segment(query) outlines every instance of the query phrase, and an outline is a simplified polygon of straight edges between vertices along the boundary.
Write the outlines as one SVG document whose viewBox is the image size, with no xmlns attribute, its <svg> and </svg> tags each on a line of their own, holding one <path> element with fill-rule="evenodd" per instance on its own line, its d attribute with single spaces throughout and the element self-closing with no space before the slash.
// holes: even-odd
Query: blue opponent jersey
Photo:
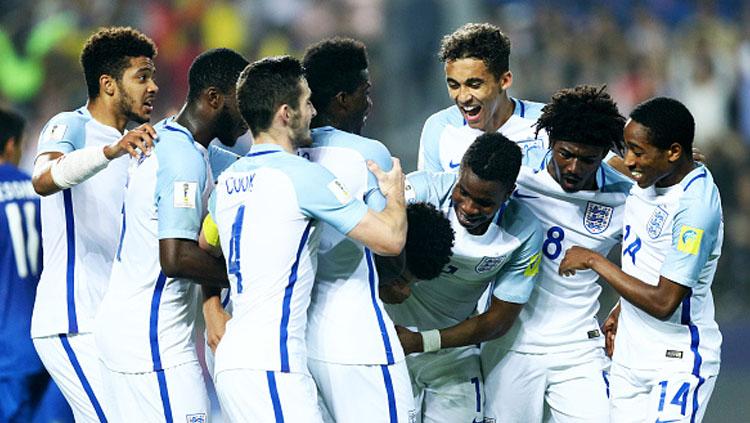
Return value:
<svg viewBox="0 0 750 423">
<path fill-rule="evenodd" d="M 0 164 L 0 377 L 33 373 L 40 371 L 42 367 L 30 338 L 31 317 L 37 283 L 39 279 L 41 259 L 39 200 L 33 189 L 30 177 L 10 164 Z"/>
</svg>

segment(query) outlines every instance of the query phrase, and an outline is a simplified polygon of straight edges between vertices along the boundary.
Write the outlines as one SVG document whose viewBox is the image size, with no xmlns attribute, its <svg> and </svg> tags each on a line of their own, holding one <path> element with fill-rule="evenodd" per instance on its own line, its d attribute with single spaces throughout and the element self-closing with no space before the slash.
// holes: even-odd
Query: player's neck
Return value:
<svg viewBox="0 0 750 423">
<path fill-rule="evenodd" d="M 681 158 L 678 163 L 669 174 L 660 179 L 655 185 L 659 188 L 664 188 L 673 186 L 679 183 L 691 172 L 697 167 L 696 163 L 691 159 Z"/>
<path fill-rule="evenodd" d="M 254 145 L 265 144 L 269 144 L 278 145 L 287 152 L 291 154 L 296 154 L 296 150 L 293 146 L 291 141 L 288 136 L 278 129 L 271 128 L 267 131 L 261 132 L 254 138 L 253 143 Z"/>
<path fill-rule="evenodd" d="M 311 129 L 316 128 L 327 126 L 330 126 L 339 130 L 352 133 L 355 133 L 355 129 L 344 123 L 339 119 L 334 116 L 327 114 L 323 113 L 315 116 L 312 120 L 310 126 Z"/>
<path fill-rule="evenodd" d="M 121 133 L 123 133 L 129 120 L 127 117 L 118 113 L 118 106 L 111 100 L 101 95 L 95 99 L 89 99 L 86 107 L 93 118 L 98 122 L 105 125 L 110 126 L 116 129 Z"/>
<path fill-rule="evenodd" d="M 513 114 L 515 108 L 515 104 L 509 97 L 505 90 L 500 97 L 500 103 L 495 111 L 493 115 L 492 122 L 492 127 L 489 131 L 485 131 L 490 133 L 495 132 L 507 122 Z"/>
<path fill-rule="evenodd" d="M 208 148 L 208 145 L 215 137 L 212 124 L 197 110 L 186 103 L 176 116 L 174 121 L 186 128 L 192 135 L 195 141 L 202 145 L 203 147 Z"/>
</svg>

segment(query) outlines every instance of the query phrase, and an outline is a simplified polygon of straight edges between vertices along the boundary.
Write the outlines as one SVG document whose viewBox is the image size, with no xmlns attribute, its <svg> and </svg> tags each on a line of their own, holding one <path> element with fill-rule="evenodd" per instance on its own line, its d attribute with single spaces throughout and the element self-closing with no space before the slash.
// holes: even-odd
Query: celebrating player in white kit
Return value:
<svg viewBox="0 0 750 423">
<path fill-rule="evenodd" d="M 415 413 L 409 375 L 395 329 L 378 296 L 378 280 L 371 251 L 358 242 L 351 240 L 332 226 L 322 224 L 318 263 L 308 316 L 307 338 L 308 366 L 320 392 L 324 408 L 334 421 L 387 422 L 409 422 L 409 416 Z M 350 39 L 335 38 L 322 41 L 309 47 L 302 62 L 311 91 L 311 100 L 318 114 L 311 121 L 313 145 L 299 150 L 298 154 L 324 166 L 345 185 L 353 197 L 364 200 L 371 209 L 379 211 L 385 207 L 385 199 L 379 190 L 376 178 L 367 168 L 367 161 L 372 160 L 385 171 L 391 169 L 391 155 L 387 148 L 378 141 L 359 136 L 370 108 L 368 61 L 364 43 Z"/>
<path fill-rule="evenodd" d="M 255 142 L 249 153 L 222 173 L 209 203 L 210 215 L 218 228 L 221 248 L 227 261 L 233 307 L 233 315 L 217 348 L 215 362 L 215 381 L 222 409 L 233 422 L 297 421 L 321 422 L 315 385 L 308 371 L 305 334 L 308 308 L 314 277 L 320 231 L 319 223 L 325 223 L 363 244 L 377 254 L 397 255 L 404 245 L 406 230 L 403 176 L 396 159 L 391 171 L 385 174 L 373 163 L 371 168 L 377 172 L 380 188 L 387 200 L 382 212 L 369 211 L 366 204 L 349 193 L 341 182 L 323 167 L 296 155 L 297 148 L 308 146 L 312 142 L 308 125 L 315 114 L 310 98 L 310 91 L 298 60 L 286 56 L 263 59 L 250 65 L 243 72 L 238 83 L 239 107 L 254 136 Z M 204 234 L 212 223 L 208 218 L 204 226 Z"/>
<path fill-rule="evenodd" d="M 426 201 L 432 203 L 448 217 L 457 235 L 452 258 L 439 277 L 433 280 L 415 282 L 411 287 L 411 295 L 401 304 L 386 306 L 394 322 L 411 330 L 400 329 L 399 336 L 406 352 L 426 352 L 406 357 L 422 422 L 481 421 L 483 414 L 482 378 L 480 369 L 479 350 L 475 344 L 502 336 L 510 328 L 531 292 L 539 269 L 541 236 L 538 223 L 531 212 L 518 201 L 508 200 L 515 187 L 515 181 L 521 165 L 521 148 L 500 133 L 487 133 L 478 137 L 463 156 L 459 174 L 419 172 L 408 175 L 407 201 Z M 476 315 L 477 301 L 489 285 L 491 292 L 489 309 Z"/>
<path fill-rule="evenodd" d="M 638 186 L 634 186 L 625 204 L 622 270 L 598 253 L 581 247 L 574 247 L 568 250 L 560 266 L 560 274 L 569 275 L 591 268 L 621 294 L 610 380 L 611 400 L 611 421 L 616 422 L 693 422 L 702 420 L 719 371 L 721 335 L 714 319 L 714 305 L 710 288 L 720 254 L 723 237 L 722 209 L 718 190 L 707 167 L 694 162 L 691 149 L 694 135 L 694 119 L 686 107 L 676 100 L 662 97 L 646 101 L 635 108 L 625 126 L 624 137 L 627 148 L 625 163 L 631 171 Z"/>
<path fill-rule="evenodd" d="M 547 137 L 544 131 L 536 133 L 534 125 L 544 104 L 511 98 L 507 90 L 512 86 L 513 76 L 509 68 L 509 58 L 511 46 L 509 38 L 494 25 L 469 23 L 443 38 L 439 54 L 440 59 L 444 62 L 448 93 L 455 104 L 430 116 L 425 122 L 420 139 L 418 170 L 457 172 L 465 150 L 483 133 L 499 132 L 518 144 L 524 152 L 533 146 L 547 148 Z"/>
<path fill-rule="evenodd" d="M 229 146 L 248 129 L 239 113 L 235 94 L 237 77 L 248 62 L 233 50 L 215 49 L 198 55 L 188 71 L 189 88 L 186 104 L 176 116 L 165 119 L 155 126 L 158 136 L 152 152 L 131 162 L 123 212 L 121 241 L 113 267 L 109 287 L 97 317 L 95 340 L 101 354 L 103 378 L 108 387 L 107 394 L 116 421 L 205 421 L 210 410 L 201 368 L 196 354 L 193 336 L 199 290 L 196 282 L 214 285 L 226 284 L 226 272 L 223 261 L 213 257 L 198 247 L 197 241 L 209 194 L 214 186 L 208 161 L 208 145 L 214 137 Z"/>
<path fill-rule="evenodd" d="M 122 204 L 128 163 L 125 159 L 114 160 L 128 153 L 134 156 L 149 150 L 155 132 L 147 123 L 122 135 L 128 121 L 149 122 L 157 87 L 153 79 L 156 48 L 150 38 L 131 28 L 114 27 L 101 29 L 88 39 L 80 55 L 88 90 L 88 104 L 74 111 L 58 114 L 47 123 L 41 133 L 32 181 L 35 191 L 43 196 L 41 203 L 43 266 L 33 312 L 31 334 L 40 357 L 72 408 L 76 421 L 106 421 L 107 408 L 102 399 L 103 391 L 99 367 L 99 356 L 93 340 L 94 318 L 108 285 L 109 275 L 119 239 Z"/>
<path fill-rule="evenodd" d="M 566 248 L 579 244 L 605 255 L 620 241 L 624 204 L 633 182 L 602 161 L 609 151 L 622 149 L 622 130 L 625 122 L 611 98 L 602 88 L 579 86 L 573 89 L 563 89 L 553 95 L 551 103 L 544 107 L 536 127 L 549 133 L 550 149 L 533 148 L 527 151 L 513 198 L 527 206 L 541 223 L 544 236 L 539 282 L 512 329 L 501 339 L 482 345 L 482 368 L 486 383 L 497 388 L 494 392 L 487 391 L 485 418 L 500 422 L 542 422 L 546 403 L 553 421 L 570 421 L 605 422 L 609 420 L 608 385 L 605 372 L 609 365 L 596 316 L 599 307 L 598 298 L 601 291 L 596 272 L 581 272 L 569 278 L 559 276 L 558 267 Z"/>
</svg>

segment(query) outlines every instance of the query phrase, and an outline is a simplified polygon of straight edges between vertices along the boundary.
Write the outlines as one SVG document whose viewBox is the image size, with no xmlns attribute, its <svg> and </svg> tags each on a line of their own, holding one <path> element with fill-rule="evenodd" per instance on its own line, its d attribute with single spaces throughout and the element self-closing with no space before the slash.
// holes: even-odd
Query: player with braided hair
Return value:
<svg viewBox="0 0 750 423">
<path fill-rule="evenodd" d="M 599 308 L 598 297 L 601 290 L 594 272 L 583 272 L 567 279 L 556 273 L 565 251 L 570 245 L 582 245 L 605 255 L 620 241 L 624 203 L 633 182 L 614 170 L 603 160 L 610 150 L 622 150 L 624 120 L 605 88 L 583 85 L 558 91 L 544 108 L 536 127 L 549 133 L 550 149 L 532 149 L 527 152 L 513 198 L 528 207 L 541 224 L 543 237 L 539 283 L 510 332 L 501 339 L 482 345 L 482 368 L 487 388 L 486 415 L 491 421 L 514 422 L 541 422 L 546 404 L 554 421 L 577 421 L 598 422 L 609 421 L 607 369 L 608 361 L 603 350 L 604 342 L 596 317 Z"/>
</svg>

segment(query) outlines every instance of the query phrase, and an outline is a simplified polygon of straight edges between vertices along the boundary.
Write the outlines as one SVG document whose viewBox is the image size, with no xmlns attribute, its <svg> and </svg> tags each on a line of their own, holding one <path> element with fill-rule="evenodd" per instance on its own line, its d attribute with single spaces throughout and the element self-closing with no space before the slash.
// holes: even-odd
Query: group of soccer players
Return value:
<svg viewBox="0 0 750 423">
<path fill-rule="evenodd" d="M 443 39 L 440 52 L 453 105 L 427 119 L 419 145 L 419 171 L 404 177 L 399 163 L 380 142 L 360 136 L 370 108 L 368 61 L 364 44 L 353 39 L 331 38 L 309 46 L 301 62 L 287 55 L 249 62 L 231 49 L 213 49 L 199 55 L 189 69 L 187 99 L 179 114 L 149 125 L 158 86 L 154 81 L 156 48 L 150 39 L 133 28 L 105 28 L 89 37 L 81 56 L 89 97 L 84 107 L 57 115 L 42 130 L 31 184 L 41 197 L 43 264 L 31 325 L 34 347 L 80 421 L 208 421 L 210 406 L 194 340 L 196 329 L 205 323 L 209 367 L 225 418 L 240 422 L 387 422 L 674 421 L 701 421 L 718 373 L 721 336 L 714 320 L 710 287 L 721 247 L 723 225 L 718 191 L 707 168 L 692 159 L 694 123 L 689 111 L 675 99 L 655 98 L 638 105 L 626 121 L 604 88 L 582 86 L 558 91 L 547 105 L 510 98 L 509 39 L 493 24 L 467 24 Z M 596 318 L 601 278 L 622 296 L 601 330 Z M 210 142 L 231 146 L 248 129 L 255 140 L 245 156 L 236 156 Z M 622 268 L 606 260 L 607 252 L 622 242 Z M 126 132 L 129 121 L 141 125 Z"/>
</svg>

